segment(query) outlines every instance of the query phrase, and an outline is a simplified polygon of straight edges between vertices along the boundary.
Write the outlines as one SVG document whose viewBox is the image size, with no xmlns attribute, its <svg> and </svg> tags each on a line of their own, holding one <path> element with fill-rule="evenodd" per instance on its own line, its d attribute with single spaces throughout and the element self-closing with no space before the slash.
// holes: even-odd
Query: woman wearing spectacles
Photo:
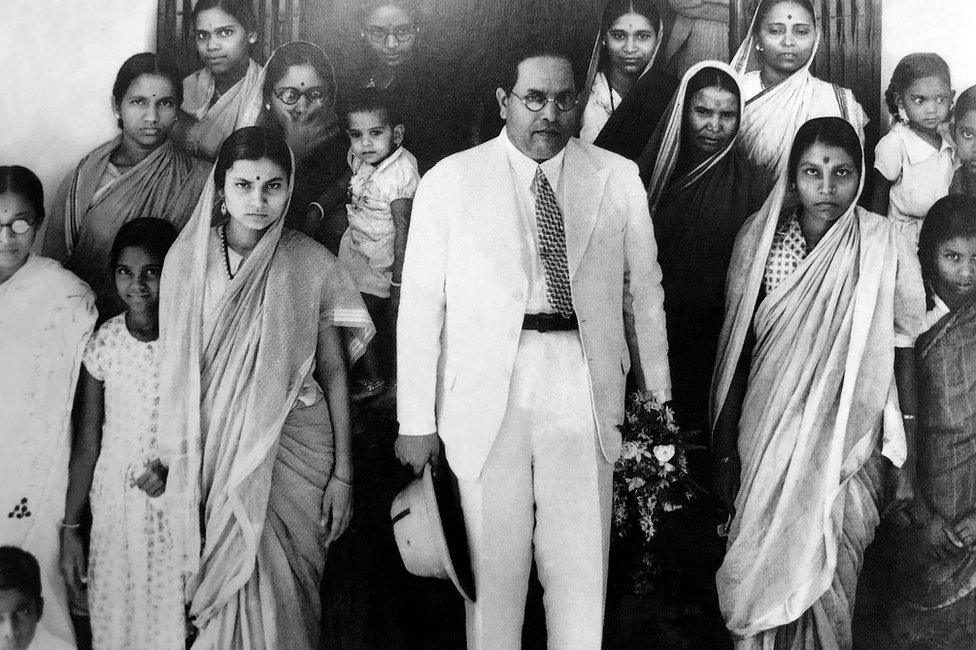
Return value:
<svg viewBox="0 0 976 650">
<path fill-rule="evenodd" d="M 422 172 L 444 157 L 478 143 L 474 126 L 475 102 L 460 85 L 458 77 L 445 74 L 446 68 L 437 61 L 437 53 L 431 46 L 428 31 L 424 28 L 420 9 L 413 0 L 373 0 L 363 15 L 359 29 L 364 49 L 364 66 L 352 83 L 358 87 L 384 90 L 395 101 L 406 128 L 405 147 L 415 154 Z"/>
<path fill-rule="evenodd" d="M 290 206 L 285 218 L 285 227 L 302 231 L 315 238 L 335 252 L 346 225 L 344 204 L 349 175 L 346 155 L 349 145 L 348 140 L 339 127 L 335 110 L 337 83 L 332 63 L 320 48 L 308 42 L 292 42 L 277 48 L 264 69 L 263 90 L 265 121 L 269 128 L 282 135 L 294 153 L 296 162 L 295 185 Z"/>
<path fill-rule="evenodd" d="M 4 411 L 0 419 L 4 453 L 0 454 L 0 493 L 5 497 L 0 513 L 0 545 L 15 545 L 32 553 L 39 560 L 44 604 L 40 627 L 65 642 L 74 642 L 65 588 L 58 567 L 58 521 L 63 517 L 71 441 L 70 424 L 71 409 L 85 343 L 96 321 L 93 294 L 84 283 L 53 260 L 31 254 L 32 243 L 45 215 L 42 184 L 30 170 L 19 166 L 0 166 L 0 375 L 0 392 L 4 397 Z"/>
<path fill-rule="evenodd" d="M 663 26 L 657 7 L 652 0 L 610 0 L 603 12 L 600 31 L 595 42 L 581 99 L 580 138 L 635 160 L 648 143 L 677 86 L 675 80 L 655 69 Z"/>
</svg>

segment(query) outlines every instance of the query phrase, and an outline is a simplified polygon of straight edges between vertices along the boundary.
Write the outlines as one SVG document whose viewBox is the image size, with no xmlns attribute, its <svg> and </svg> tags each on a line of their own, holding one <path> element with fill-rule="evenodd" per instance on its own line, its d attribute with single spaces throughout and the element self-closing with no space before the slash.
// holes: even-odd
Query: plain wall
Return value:
<svg viewBox="0 0 976 650">
<path fill-rule="evenodd" d="M 882 27 L 882 126 L 886 130 L 889 115 L 884 107 L 883 94 L 890 81 L 893 70 L 902 57 L 913 52 L 934 52 L 943 57 L 949 64 L 953 88 L 958 94 L 976 82 L 976 51 L 971 40 L 976 37 L 976 2 L 972 0 L 939 0 L 935 2 L 924 2 L 920 0 L 883 0 Z"/>
<path fill-rule="evenodd" d="M 0 154 L 0 164 L 21 164 L 34 170 L 43 181 L 48 208 L 60 182 L 84 154 L 118 133 L 110 102 L 112 85 L 120 65 L 132 54 L 154 50 L 157 0 L 0 0 L 15 6 L 6 7 L 0 25 Z"/>
</svg>

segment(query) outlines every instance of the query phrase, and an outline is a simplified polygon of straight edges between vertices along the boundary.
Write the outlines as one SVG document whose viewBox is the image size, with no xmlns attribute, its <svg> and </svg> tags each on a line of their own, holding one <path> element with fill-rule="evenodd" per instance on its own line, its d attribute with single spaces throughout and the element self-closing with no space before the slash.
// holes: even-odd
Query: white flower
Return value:
<svg viewBox="0 0 976 650">
<path fill-rule="evenodd" d="M 634 491 L 644 486 L 645 484 L 645 480 L 639 477 L 627 479 L 628 489 L 630 491 Z"/>
<path fill-rule="evenodd" d="M 666 464 L 675 454 L 675 448 L 673 444 L 667 445 L 658 445 L 654 446 L 653 451 L 655 458 L 662 464 Z"/>
<path fill-rule="evenodd" d="M 628 460 L 639 458 L 641 455 L 641 451 L 638 445 L 633 442 L 629 441 L 622 444 L 621 454 L 621 458 Z"/>
</svg>

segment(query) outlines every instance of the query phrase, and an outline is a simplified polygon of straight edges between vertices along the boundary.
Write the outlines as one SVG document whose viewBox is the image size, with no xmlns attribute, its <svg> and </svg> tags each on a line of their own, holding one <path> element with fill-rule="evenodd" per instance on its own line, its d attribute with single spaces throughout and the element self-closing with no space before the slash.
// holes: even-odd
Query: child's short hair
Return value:
<svg viewBox="0 0 976 650">
<path fill-rule="evenodd" d="M 961 93 L 956 100 L 953 113 L 954 120 L 958 121 L 962 119 L 971 111 L 976 110 L 976 86 L 971 86 Z"/>
<path fill-rule="evenodd" d="M 966 195 L 952 195 L 942 197 L 932 206 L 924 219 L 919 238 L 918 254 L 924 277 L 930 279 L 934 270 L 938 245 L 957 237 L 976 238 L 976 198 Z"/>
<path fill-rule="evenodd" d="M 0 546 L 0 590 L 13 590 L 21 593 L 39 603 L 41 602 L 41 578 L 39 564 L 32 554 L 20 548 L 13 546 Z"/>
<path fill-rule="evenodd" d="M 902 58 L 897 65 L 885 94 L 885 101 L 891 115 L 897 119 L 899 114 L 897 103 L 897 98 L 917 79 L 933 76 L 941 77 L 951 87 L 951 79 L 948 65 L 942 57 L 934 53 L 913 53 Z"/>
<path fill-rule="evenodd" d="M 392 127 L 402 123 L 395 101 L 390 92 L 369 88 L 349 92 L 339 99 L 339 112 L 345 128 L 349 129 L 349 116 L 354 113 L 367 112 L 378 112 L 384 115 L 387 123 Z"/>
<path fill-rule="evenodd" d="M 171 222 L 159 218 L 141 217 L 128 222 L 120 228 L 114 240 L 109 257 L 109 271 L 113 272 L 124 249 L 128 247 L 139 247 L 161 260 L 165 258 L 167 252 L 177 238 L 178 233 L 175 227 Z"/>
</svg>

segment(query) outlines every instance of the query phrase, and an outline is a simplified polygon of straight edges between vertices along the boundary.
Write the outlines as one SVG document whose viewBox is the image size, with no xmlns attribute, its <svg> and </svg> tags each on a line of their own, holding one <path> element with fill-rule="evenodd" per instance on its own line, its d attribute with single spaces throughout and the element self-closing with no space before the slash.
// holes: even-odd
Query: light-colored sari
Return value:
<svg viewBox="0 0 976 650">
<path fill-rule="evenodd" d="M 868 118 L 850 90 L 816 78 L 810 72 L 821 38 L 819 25 L 815 25 L 817 39 L 810 57 L 804 66 L 782 82 L 764 89 L 752 97 L 748 91 L 749 87 L 755 86 L 762 63 L 756 50 L 757 41 L 754 34 L 759 6 L 750 25 L 749 35 L 740 46 L 731 63 L 732 67 L 740 77 L 740 84 L 746 92 L 746 103 L 740 127 L 739 144 L 751 162 L 767 172 L 767 186 L 770 190 L 787 167 L 790 144 L 799 127 L 807 121 L 817 117 L 842 117 L 853 125 L 863 144 L 865 127 Z"/>
<path fill-rule="evenodd" d="M 59 569 L 59 520 L 63 518 L 71 441 L 71 412 L 84 349 L 96 321 L 93 294 L 85 284 L 52 260 L 32 255 L 21 269 L 0 286 L 0 391 L 6 403 L 0 417 L 0 435 L 5 449 L 0 456 L 0 545 L 16 545 L 34 554 L 40 565 L 45 609 L 39 625 L 65 641 L 74 641 L 65 588 Z"/>
<path fill-rule="evenodd" d="M 80 161 L 60 192 L 46 228 L 45 253 L 65 262 L 67 267 L 90 285 L 98 298 L 100 311 L 108 307 L 114 294 L 114 284 L 107 268 L 109 253 L 118 230 L 126 223 L 141 216 L 169 220 L 179 229 L 187 222 L 207 177 L 207 170 L 168 139 L 140 162 L 107 184 L 102 184 L 112 154 L 121 144 L 121 135 L 93 150 Z"/>
<path fill-rule="evenodd" d="M 211 72 L 205 67 L 186 77 L 183 83 L 184 99 L 181 109 L 194 121 L 182 134 L 184 148 L 193 155 L 214 161 L 224 139 L 238 128 L 254 124 L 261 109 L 261 97 L 263 80 L 262 67 L 250 59 L 245 76 L 225 92 L 211 105 L 215 91 L 215 81 Z"/>
<path fill-rule="evenodd" d="M 207 296 L 209 272 L 224 264 L 212 221 L 215 191 L 211 180 L 191 220 L 165 259 L 161 290 L 162 390 L 164 398 L 161 438 L 171 467 L 167 492 L 175 512 L 187 515 L 173 529 L 188 572 L 189 612 L 200 632 L 194 648 L 317 648 L 320 624 L 319 587 L 325 557 L 316 537 L 322 494 L 331 473 L 333 449 L 329 406 L 313 375 L 319 330 L 334 326 L 344 328 L 350 359 L 357 359 L 375 330 L 358 292 L 331 252 L 304 236 L 283 228 L 283 217 L 271 225 L 220 296 Z"/>
<path fill-rule="evenodd" d="M 850 648 L 854 594 L 864 552 L 879 520 L 882 438 L 886 455 L 899 465 L 905 460 L 904 436 L 894 383 L 894 347 L 911 345 L 924 319 L 924 295 L 917 258 L 903 244 L 889 220 L 851 205 L 789 276 L 759 301 L 767 259 L 786 199 L 787 178 L 783 176 L 761 210 L 747 221 L 738 235 L 728 275 L 726 313 L 713 383 L 712 426 L 723 407 L 750 329 L 755 337 L 747 388 L 738 427 L 738 451 L 743 466 L 726 557 L 716 577 L 721 610 L 739 648 Z"/>
</svg>

